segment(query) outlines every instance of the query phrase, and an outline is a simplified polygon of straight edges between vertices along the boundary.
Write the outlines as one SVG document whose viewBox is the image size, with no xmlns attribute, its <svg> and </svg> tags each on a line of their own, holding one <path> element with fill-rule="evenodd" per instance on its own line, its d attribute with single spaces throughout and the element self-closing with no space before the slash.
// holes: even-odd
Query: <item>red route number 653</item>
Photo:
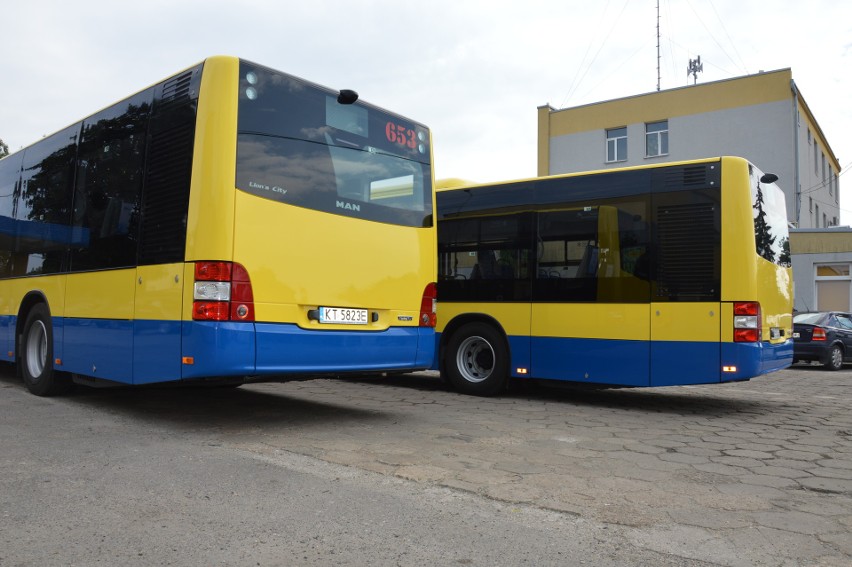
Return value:
<svg viewBox="0 0 852 567">
<path fill-rule="evenodd" d="M 389 142 L 412 149 L 417 148 L 417 135 L 414 129 L 408 128 L 403 125 L 387 122 L 386 127 L 386 137 Z"/>
</svg>

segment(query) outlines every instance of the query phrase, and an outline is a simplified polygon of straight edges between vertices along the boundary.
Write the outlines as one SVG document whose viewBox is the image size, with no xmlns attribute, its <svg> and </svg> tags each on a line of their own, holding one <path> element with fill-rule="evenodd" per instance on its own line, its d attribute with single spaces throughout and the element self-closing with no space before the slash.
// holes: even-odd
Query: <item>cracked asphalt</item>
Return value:
<svg viewBox="0 0 852 567">
<path fill-rule="evenodd" d="M 173 445 L 182 460 L 203 459 L 212 452 L 243 462 L 300 472 L 324 482 L 355 475 L 362 490 L 405 491 L 418 502 L 442 501 L 439 521 L 428 517 L 392 550 L 381 544 L 349 557 L 350 564 L 417 564 L 433 555 L 433 564 L 694 565 L 852 566 L 852 368 L 830 373 L 812 365 L 798 367 L 737 384 L 649 389 L 574 390 L 524 386 L 498 398 L 467 397 L 446 390 L 435 373 L 247 385 L 236 390 L 160 389 L 77 390 L 66 398 L 42 399 L 30 396 L 8 370 L 0 376 L 0 490 L 0 565 L 53 564 L 50 554 L 33 555 L 19 537 L 45 523 L 43 508 L 22 505 L 47 499 L 48 488 L 33 485 L 32 478 L 51 478 L 60 462 L 90 480 L 84 493 L 97 485 L 99 476 L 84 464 L 98 463 L 107 468 L 115 451 L 135 451 L 125 466 L 154 493 L 162 490 L 155 478 L 174 484 L 169 475 L 157 475 L 158 446 Z M 490 538 L 470 526 L 465 541 L 486 537 L 479 551 L 456 542 L 460 557 L 443 555 L 415 539 L 451 515 L 456 506 L 493 521 Z M 253 555 L 251 545 L 240 556 L 220 555 L 220 564 L 317 564 L 332 564 L 335 545 L 327 541 L 296 561 L 291 555 Z M 42 447 L 24 428 L 28 420 L 50 421 L 56 429 Z M 268 492 L 229 498 L 228 510 L 239 516 L 241 506 L 274 497 Z M 98 564 L 109 549 L 75 551 L 75 564 Z M 414 505 L 395 500 L 394 514 L 407 519 Z M 75 491 L 66 487 L 65 514 L 75 515 Z M 75 523 L 62 521 L 67 538 L 74 535 Z M 359 503 L 368 514 L 376 493 Z M 181 525 L 205 519 L 180 516 Z M 174 564 L 196 564 L 179 556 Z M 83 505 L 80 515 L 97 513 Z"/>
</svg>

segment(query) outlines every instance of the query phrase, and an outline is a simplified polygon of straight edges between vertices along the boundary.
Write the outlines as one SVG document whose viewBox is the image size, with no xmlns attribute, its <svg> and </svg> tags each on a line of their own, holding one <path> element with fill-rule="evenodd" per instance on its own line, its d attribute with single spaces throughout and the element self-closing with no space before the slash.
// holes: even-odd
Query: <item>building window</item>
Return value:
<svg viewBox="0 0 852 567">
<path fill-rule="evenodd" d="M 833 180 L 833 176 L 831 171 L 831 167 L 829 164 L 828 173 L 828 177 L 829 195 L 832 195 L 834 186 Z"/>
<path fill-rule="evenodd" d="M 822 170 L 822 181 L 824 185 L 826 182 L 826 162 L 825 155 L 824 152 L 821 156 Z"/>
<path fill-rule="evenodd" d="M 819 164 L 818 159 L 819 152 L 818 151 L 818 145 L 815 139 L 814 144 L 814 168 L 815 174 L 818 174 L 818 168 Z"/>
<path fill-rule="evenodd" d="M 822 219 L 823 223 L 823 227 L 825 228 L 829 226 L 827 223 L 827 217 L 826 213 L 823 213 Z"/>
<path fill-rule="evenodd" d="M 815 215 L 814 219 L 815 223 L 815 228 L 819 228 L 819 217 L 820 219 L 819 212 L 819 204 L 815 205 Z"/>
<path fill-rule="evenodd" d="M 813 212 L 813 198 L 811 197 L 809 197 L 809 212 Z"/>
<path fill-rule="evenodd" d="M 646 133 L 645 135 L 646 147 L 646 157 L 652 157 L 668 155 L 669 151 L 668 146 L 668 123 L 666 119 L 665 121 L 650 123 L 645 124 Z"/>
<path fill-rule="evenodd" d="M 812 142 L 812 137 L 810 129 L 808 127 L 807 132 L 807 142 L 809 146 Z"/>
<path fill-rule="evenodd" d="M 606 162 L 627 161 L 627 127 L 620 128 L 610 129 L 606 131 L 607 138 L 606 155 Z"/>
</svg>

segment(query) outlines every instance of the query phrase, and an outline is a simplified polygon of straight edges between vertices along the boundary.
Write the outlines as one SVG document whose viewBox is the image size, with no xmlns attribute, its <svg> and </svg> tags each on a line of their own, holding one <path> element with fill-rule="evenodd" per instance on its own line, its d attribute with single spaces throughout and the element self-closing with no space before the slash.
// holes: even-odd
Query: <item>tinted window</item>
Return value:
<svg viewBox="0 0 852 567">
<path fill-rule="evenodd" d="M 427 128 L 361 103 L 344 105 L 337 102 L 337 93 L 280 73 L 241 61 L 236 185 L 241 190 L 275 201 L 337 214 L 382 222 L 415 226 L 431 226 L 431 180 L 429 138 Z"/>
<path fill-rule="evenodd" d="M 647 302 L 649 298 L 649 277 L 647 200 L 635 198 L 604 205 L 585 205 L 565 210 L 540 213 L 538 217 L 537 257 L 533 297 L 539 301 L 579 302 L 589 301 L 612 302 Z"/>
<path fill-rule="evenodd" d="M 139 212 L 144 160 L 145 139 L 151 96 L 150 90 L 99 113 L 84 122 L 79 154 L 73 216 L 76 237 L 72 251 L 71 270 L 83 270 L 130 266 L 135 265 L 138 237 Z"/>
<path fill-rule="evenodd" d="M 48 274 L 60 272 L 65 268 L 68 247 L 71 240 L 70 220 L 71 198 L 76 147 L 79 125 L 75 125 L 45 139 L 27 149 L 24 154 L 21 194 L 15 202 L 17 220 L 13 271 L 17 274 Z"/>
<path fill-rule="evenodd" d="M 12 275 L 12 252 L 14 248 L 16 229 L 16 223 L 14 219 L 15 204 L 20 188 L 20 174 L 23 152 L 20 152 L 0 160 L 0 277 L 7 277 Z"/>
<path fill-rule="evenodd" d="M 452 220 L 439 223 L 439 272 L 438 295 L 441 300 L 530 301 L 530 280 L 532 265 L 532 212 L 522 214 Z"/>
</svg>

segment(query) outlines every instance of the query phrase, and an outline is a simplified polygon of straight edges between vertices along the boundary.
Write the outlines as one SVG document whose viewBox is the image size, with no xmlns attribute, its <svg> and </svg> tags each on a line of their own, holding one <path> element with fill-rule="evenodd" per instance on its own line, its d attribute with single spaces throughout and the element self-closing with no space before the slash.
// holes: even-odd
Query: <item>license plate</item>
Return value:
<svg viewBox="0 0 852 567">
<path fill-rule="evenodd" d="M 335 307 L 319 307 L 319 323 L 335 324 L 368 325 L 368 309 L 359 309 Z"/>
</svg>

